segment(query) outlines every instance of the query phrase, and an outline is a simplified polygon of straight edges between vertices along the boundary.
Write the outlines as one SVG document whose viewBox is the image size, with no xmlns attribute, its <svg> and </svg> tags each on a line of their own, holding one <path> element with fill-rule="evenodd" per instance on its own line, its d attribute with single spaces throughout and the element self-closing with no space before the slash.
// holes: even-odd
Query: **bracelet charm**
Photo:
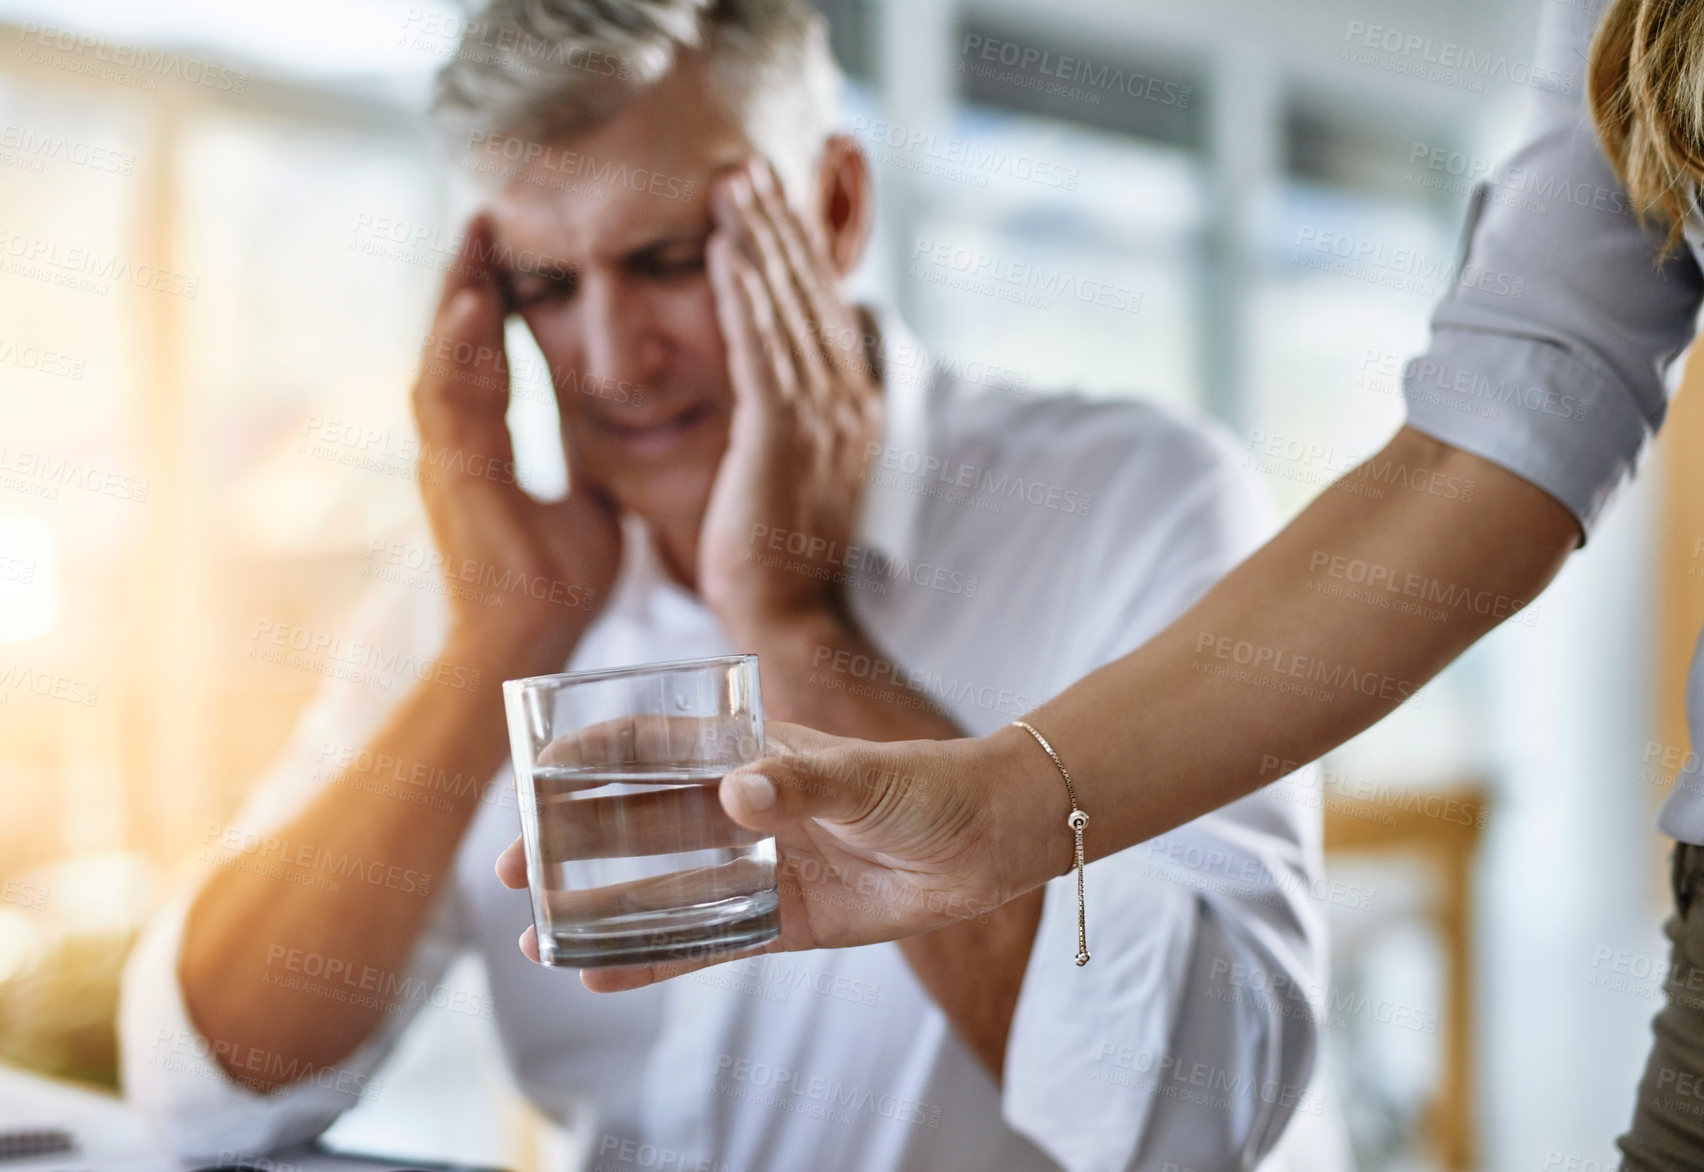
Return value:
<svg viewBox="0 0 1704 1172">
<path fill-rule="evenodd" d="M 1074 785 L 1069 774 L 1055 750 L 1040 732 L 1024 720 L 1014 720 L 1012 724 L 1027 731 L 1036 741 L 1058 769 L 1065 783 L 1072 809 L 1065 820 L 1074 837 L 1074 863 L 1077 881 L 1078 932 L 1078 951 L 1074 960 L 1079 967 L 1087 964 L 1090 958 L 1086 938 L 1086 924 L 1083 831 L 1089 820 L 1088 814 L 1079 807 Z"/>
</svg>

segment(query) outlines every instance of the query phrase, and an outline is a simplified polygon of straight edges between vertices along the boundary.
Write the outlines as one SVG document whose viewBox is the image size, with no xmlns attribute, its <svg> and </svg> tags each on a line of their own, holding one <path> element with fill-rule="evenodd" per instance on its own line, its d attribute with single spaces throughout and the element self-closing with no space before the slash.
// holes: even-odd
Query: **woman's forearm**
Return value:
<svg viewBox="0 0 1704 1172">
<path fill-rule="evenodd" d="M 1032 718 L 1065 756 L 1092 822 L 1084 841 L 1090 857 L 1100 857 L 1157 835 L 1255 790 L 1331 750 L 1391 712 L 1480 637 L 1532 599 L 1549 583 L 1579 539 L 1579 524 L 1561 503 L 1505 469 L 1405 427 L 1382 452 L 1328 489 L 1275 538 L 1225 577 L 1189 611 L 1141 648 L 1087 677 L 1039 709 Z M 1021 730 L 1006 729 L 992 743 L 1016 781 L 1018 821 L 1062 819 L 1067 806 L 1051 767 Z M 1033 861 L 1033 883 L 1054 876 L 1069 859 L 1052 849 Z"/>
<path fill-rule="evenodd" d="M 1386 716 L 1489 629 L 1516 613 L 1548 584 L 1579 540 L 1580 528 L 1563 504 L 1498 466 L 1405 428 L 1382 452 L 1335 484 L 1274 539 L 1229 573 L 1184 615 L 1140 648 L 1080 681 L 1029 715 L 1069 768 L 1087 823 L 1083 847 L 1091 861 L 1153 838 L 1279 779 Z M 1053 762 L 1027 732 L 1012 727 L 975 739 L 866 742 L 777 725 L 770 738 L 794 746 L 731 772 L 722 785 L 722 806 L 741 826 L 777 833 L 782 853 L 813 857 L 830 841 L 837 861 L 832 878 L 792 882 L 779 950 L 842 947 L 899 939 L 1000 907 L 1071 869 L 1068 792 Z M 719 961 L 707 958 L 602 975 L 593 987 L 611 991 L 636 987 Z M 846 902 L 845 887 L 865 883 L 906 897 Z M 998 1048 L 977 1046 L 985 1061 L 999 1062 Z"/>
</svg>

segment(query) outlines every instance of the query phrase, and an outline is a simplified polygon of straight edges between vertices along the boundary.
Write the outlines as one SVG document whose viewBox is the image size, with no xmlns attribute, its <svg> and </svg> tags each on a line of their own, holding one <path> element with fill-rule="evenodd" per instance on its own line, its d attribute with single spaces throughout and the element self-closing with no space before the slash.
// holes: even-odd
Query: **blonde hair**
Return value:
<svg viewBox="0 0 1704 1172">
<path fill-rule="evenodd" d="M 1588 70 L 1588 100 L 1600 139 L 1630 195 L 1635 213 L 1644 221 L 1666 223 L 1670 230 L 1665 253 L 1681 241 L 1683 224 L 1692 206 L 1694 186 L 1704 174 L 1704 0 L 1614 0 L 1594 39 Z"/>
</svg>

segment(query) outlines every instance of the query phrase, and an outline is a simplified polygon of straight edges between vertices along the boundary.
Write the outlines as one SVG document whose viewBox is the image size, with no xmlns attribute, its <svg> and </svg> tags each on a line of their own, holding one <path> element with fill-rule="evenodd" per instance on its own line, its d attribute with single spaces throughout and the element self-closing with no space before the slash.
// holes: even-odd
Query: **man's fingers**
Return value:
<svg viewBox="0 0 1704 1172">
<path fill-rule="evenodd" d="M 503 420 L 508 405 L 509 384 L 504 347 L 504 311 L 501 294 L 488 260 L 492 250 L 493 229 L 488 215 L 476 216 L 465 233 L 461 252 L 446 274 L 443 293 L 421 356 L 421 365 L 412 400 L 422 439 L 434 447 L 467 446 L 483 455 L 508 455 L 509 443 Z"/>
<path fill-rule="evenodd" d="M 749 211 L 753 204 L 749 176 L 743 169 L 721 179 L 714 200 L 717 228 L 707 243 L 706 256 L 720 322 L 728 349 L 737 394 L 743 381 L 753 388 L 771 388 L 783 400 L 790 399 L 799 391 L 803 374 L 791 331 L 780 319 L 781 312 L 763 275 L 764 252 L 755 235 L 756 225 Z"/>
<path fill-rule="evenodd" d="M 536 929 L 534 925 L 529 924 L 518 939 L 518 945 L 525 956 L 535 964 L 541 963 L 539 954 Z"/>
<path fill-rule="evenodd" d="M 809 340 L 815 354 L 826 365 L 865 381 L 871 376 L 862 342 L 862 331 L 854 327 L 834 288 L 827 261 L 820 248 L 808 238 L 802 223 L 788 203 L 772 165 L 761 159 L 754 165 L 754 184 L 758 205 L 763 211 L 785 263 L 805 317 L 815 324 Z"/>
<path fill-rule="evenodd" d="M 787 248 L 774 217 L 792 215 L 778 196 L 767 201 L 759 196 L 750 173 L 736 177 L 730 186 L 739 214 L 743 217 L 752 246 L 753 267 L 782 327 L 785 341 L 804 389 L 825 392 L 829 367 L 821 345 L 820 329 L 811 313 L 803 283 L 806 276 L 798 270 L 798 262 L 810 263 Z"/>
<path fill-rule="evenodd" d="M 830 432 L 847 443 L 842 455 L 855 451 L 861 461 L 872 412 L 880 412 L 880 398 L 864 343 L 862 323 L 846 307 L 835 290 L 829 262 L 789 202 L 771 165 L 761 158 L 750 161 L 740 184 L 734 184 L 735 203 L 747 222 L 766 292 L 786 330 L 805 393 L 810 396 L 818 418 L 831 422 Z"/>
<path fill-rule="evenodd" d="M 430 335 L 426 340 L 415 398 L 417 412 L 425 410 L 428 415 L 449 394 L 476 405 L 494 403 L 500 409 L 506 408 L 508 381 L 502 365 L 504 310 L 495 275 L 487 259 L 493 254 L 494 226 L 488 213 L 482 212 L 473 217 L 464 231 L 461 248 L 446 272 Z"/>
<path fill-rule="evenodd" d="M 496 275 L 489 262 L 494 250 L 495 225 L 489 212 L 481 211 L 473 216 L 465 227 L 458 255 L 446 272 L 437 311 L 442 312 L 460 291 L 470 288 L 494 286 Z"/>
<path fill-rule="evenodd" d="M 469 408 L 481 415 L 501 417 L 508 407 L 509 380 L 506 366 L 503 316 L 497 294 L 491 289 L 472 287 L 460 289 L 438 313 L 422 350 L 420 367 L 413 400 L 423 426 L 451 422 L 450 412 L 465 413 Z"/>
<path fill-rule="evenodd" d="M 504 358 L 502 312 L 491 289 L 468 287 L 456 292 L 438 316 L 421 354 L 421 367 L 412 392 L 412 406 L 422 445 L 419 460 L 421 489 L 430 507 L 452 481 L 465 486 L 461 491 L 505 493 L 514 479 L 513 443 L 505 419 L 509 397 L 509 381 Z"/>
<path fill-rule="evenodd" d="M 718 321 L 727 351 L 736 397 L 748 388 L 759 385 L 763 376 L 763 342 L 758 335 L 754 312 L 748 301 L 747 287 L 740 273 L 741 260 L 734 245 L 723 233 L 712 234 L 706 246 L 706 260 L 713 290 Z"/>
</svg>

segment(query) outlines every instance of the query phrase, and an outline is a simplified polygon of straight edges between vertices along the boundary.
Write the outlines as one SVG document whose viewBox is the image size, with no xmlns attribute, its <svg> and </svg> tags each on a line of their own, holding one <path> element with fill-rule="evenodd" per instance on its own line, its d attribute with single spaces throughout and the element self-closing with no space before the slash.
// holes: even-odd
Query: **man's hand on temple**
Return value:
<svg viewBox="0 0 1704 1172">
<path fill-rule="evenodd" d="M 412 400 L 422 441 L 421 488 L 437 549 L 444 559 L 451 614 L 450 647 L 475 647 L 510 658 L 516 676 L 559 670 L 606 598 L 619 566 L 620 534 L 616 512 L 594 487 L 574 480 L 567 498 L 550 504 L 533 499 L 517 483 L 512 442 L 505 419 L 511 397 L 504 339 L 505 303 L 498 276 L 487 260 L 494 253 L 492 221 L 483 213 L 470 221 L 458 260 L 447 275 Z M 480 581 L 519 583 L 502 595 L 500 607 L 478 599 Z"/>
<path fill-rule="evenodd" d="M 738 645 L 757 647 L 779 627 L 801 628 L 838 611 L 836 580 L 855 529 L 868 444 L 880 434 L 882 395 L 864 348 L 858 314 L 840 298 L 830 261 L 789 205 L 769 165 L 759 160 L 722 177 L 713 196 L 715 222 L 707 257 L 734 395 L 729 444 L 710 497 L 700 536 L 699 593 Z M 764 564 L 771 534 L 788 551 L 778 564 Z"/>
</svg>

